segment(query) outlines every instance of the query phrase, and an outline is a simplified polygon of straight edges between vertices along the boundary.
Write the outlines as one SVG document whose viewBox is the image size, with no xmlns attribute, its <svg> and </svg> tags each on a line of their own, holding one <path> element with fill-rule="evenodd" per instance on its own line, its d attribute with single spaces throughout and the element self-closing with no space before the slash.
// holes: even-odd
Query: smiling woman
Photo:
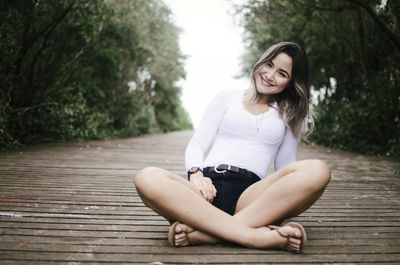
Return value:
<svg viewBox="0 0 400 265">
<path fill-rule="evenodd" d="M 319 160 L 296 161 L 296 151 L 300 138 L 304 133 L 304 122 L 309 113 L 308 61 L 304 51 L 297 43 L 283 42 L 270 47 L 254 66 L 252 74 L 252 86 L 244 93 L 239 90 L 223 90 L 210 103 L 199 126 L 186 148 L 185 159 L 188 181 L 165 170 L 151 167 L 140 170 L 133 180 L 138 192 L 145 204 L 171 222 L 171 226 L 168 238 L 171 245 L 178 247 L 199 244 L 211 244 L 224 240 L 255 248 L 280 248 L 287 251 L 300 252 L 307 242 L 305 230 L 301 224 L 290 222 L 278 227 L 284 219 L 298 215 L 309 208 L 322 194 L 330 179 L 330 171 L 326 164 Z M 267 177 L 268 169 L 273 160 L 276 172 Z"/>
<path fill-rule="evenodd" d="M 276 94 L 282 92 L 289 82 L 292 70 L 292 59 L 288 55 L 284 53 L 279 53 L 273 60 L 269 61 L 264 64 L 260 65 L 256 70 L 254 77 L 256 84 L 257 90 L 260 94 L 260 100 L 266 101 L 269 95 Z"/>
<path fill-rule="evenodd" d="M 311 126 L 310 131 L 313 129 L 313 115 L 309 108 L 310 100 L 308 61 L 306 54 L 298 44 L 289 42 L 282 42 L 271 46 L 261 57 L 255 65 L 252 72 L 252 85 L 246 92 L 246 105 L 249 106 L 265 101 L 269 105 L 275 101 L 278 106 L 280 117 L 285 117 L 287 125 L 290 127 L 296 136 L 300 136 L 304 125 L 304 120 L 308 114 L 308 121 Z"/>
</svg>

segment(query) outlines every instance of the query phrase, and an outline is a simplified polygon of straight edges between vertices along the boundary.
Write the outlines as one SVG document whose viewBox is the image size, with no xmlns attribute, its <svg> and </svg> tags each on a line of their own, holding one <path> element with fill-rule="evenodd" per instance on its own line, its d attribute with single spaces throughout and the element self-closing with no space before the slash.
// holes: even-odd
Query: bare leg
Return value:
<svg viewBox="0 0 400 265">
<path fill-rule="evenodd" d="M 271 224 L 277 221 L 298 215 L 308 209 L 322 194 L 330 179 L 330 170 L 324 163 L 318 160 L 306 160 L 296 162 L 289 165 L 276 172 L 267 178 L 252 185 L 243 193 L 239 199 L 234 217 L 248 226 L 256 228 Z M 218 239 L 214 237 L 195 230 L 187 225 L 182 225 L 177 227 L 183 232 L 177 235 L 178 243 L 187 244 L 185 237 L 189 237 L 191 242 L 195 244 L 208 244 L 218 242 Z"/>
<path fill-rule="evenodd" d="M 281 247 L 286 243 L 286 239 L 265 227 L 257 228 L 252 228 L 213 206 L 201 197 L 189 183 L 167 171 L 156 168 L 147 168 L 140 171 L 135 177 L 134 182 L 138 192 L 145 204 L 149 206 L 157 212 L 163 215 L 170 220 L 178 220 L 198 230 L 222 239 L 250 247 L 263 248 L 272 248 Z M 287 227 L 284 232 L 290 237 L 294 237 L 300 232 L 296 229 Z"/>
<path fill-rule="evenodd" d="M 283 168 L 262 181 L 256 183 L 243 192 L 238 202 L 235 217 L 242 221 L 249 220 L 245 223 L 253 227 L 258 227 L 291 217 L 295 216 L 306 210 L 314 204 L 322 194 L 326 186 L 330 180 L 330 171 L 324 162 L 317 160 L 305 160 L 295 162 Z"/>
</svg>

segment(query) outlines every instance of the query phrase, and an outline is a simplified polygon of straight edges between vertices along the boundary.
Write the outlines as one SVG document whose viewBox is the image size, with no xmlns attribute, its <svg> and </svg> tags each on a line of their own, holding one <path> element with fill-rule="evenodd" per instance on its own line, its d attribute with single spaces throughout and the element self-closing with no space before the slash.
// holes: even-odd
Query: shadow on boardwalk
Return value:
<svg viewBox="0 0 400 265">
<path fill-rule="evenodd" d="M 184 148 L 193 132 L 177 132 L 161 135 L 156 135 L 120 140 L 45 145 L 28 148 L 22 152 L 0 153 L 0 264 L 64 264 L 95 263 L 144 264 L 157 261 L 167 264 L 218 264 L 315 263 L 371 263 L 389 264 L 400 263 L 400 163 L 312 146 L 300 146 L 297 159 L 318 158 L 327 162 L 332 169 L 333 178 L 322 198 L 311 209 L 294 219 L 305 225 L 310 240 L 303 254 L 297 255 L 281 251 L 248 249 L 229 244 L 180 248 L 169 247 L 167 240 L 168 223 L 143 205 L 132 185 L 133 176 L 140 168 L 151 165 L 165 168 L 181 175 L 185 174 L 183 166 Z"/>
</svg>

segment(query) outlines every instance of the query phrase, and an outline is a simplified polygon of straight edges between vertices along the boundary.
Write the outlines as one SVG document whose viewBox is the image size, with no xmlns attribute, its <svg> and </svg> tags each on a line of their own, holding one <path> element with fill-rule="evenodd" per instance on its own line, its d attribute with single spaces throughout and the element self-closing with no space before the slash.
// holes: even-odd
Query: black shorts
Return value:
<svg viewBox="0 0 400 265">
<path fill-rule="evenodd" d="M 213 184 L 217 190 L 217 194 L 212 203 L 215 206 L 231 215 L 235 214 L 236 205 L 239 198 L 242 193 L 246 189 L 251 185 L 260 180 L 260 178 L 248 172 L 243 174 L 227 171 L 224 173 L 216 173 L 211 166 L 204 169 L 204 176 L 211 178 Z"/>
</svg>

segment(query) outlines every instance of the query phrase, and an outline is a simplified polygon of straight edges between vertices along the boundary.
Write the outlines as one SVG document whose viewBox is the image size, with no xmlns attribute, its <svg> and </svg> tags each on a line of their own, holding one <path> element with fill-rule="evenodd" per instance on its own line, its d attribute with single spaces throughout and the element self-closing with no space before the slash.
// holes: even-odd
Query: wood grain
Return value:
<svg viewBox="0 0 400 265">
<path fill-rule="evenodd" d="M 172 248 L 167 241 L 168 223 L 142 203 L 132 184 L 135 173 L 144 166 L 158 166 L 184 176 L 183 162 L 185 147 L 192 134 L 191 130 L 158 135 L 151 135 L 135 138 L 115 140 L 50 144 L 31 147 L 15 152 L 0 153 L 0 264 L 111 264 L 149 264 L 156 261 L 165 264 L 311 264 L 400 264 L 400 162 L 371 156 L 366 156 L 309 145 L 300 145 L 297 155 L 298 159 L 318 158 L 328 162 L 334 176 L 325 193 L 313 207 L 293 220 L 301 222 L 308 232 L 309 242 L 303 254 L 297 255 L 277 250 L 265 250 L 249 249 L 227 243 L 210 246 L 198 246 L 183 248 Z"/>
</svg>

